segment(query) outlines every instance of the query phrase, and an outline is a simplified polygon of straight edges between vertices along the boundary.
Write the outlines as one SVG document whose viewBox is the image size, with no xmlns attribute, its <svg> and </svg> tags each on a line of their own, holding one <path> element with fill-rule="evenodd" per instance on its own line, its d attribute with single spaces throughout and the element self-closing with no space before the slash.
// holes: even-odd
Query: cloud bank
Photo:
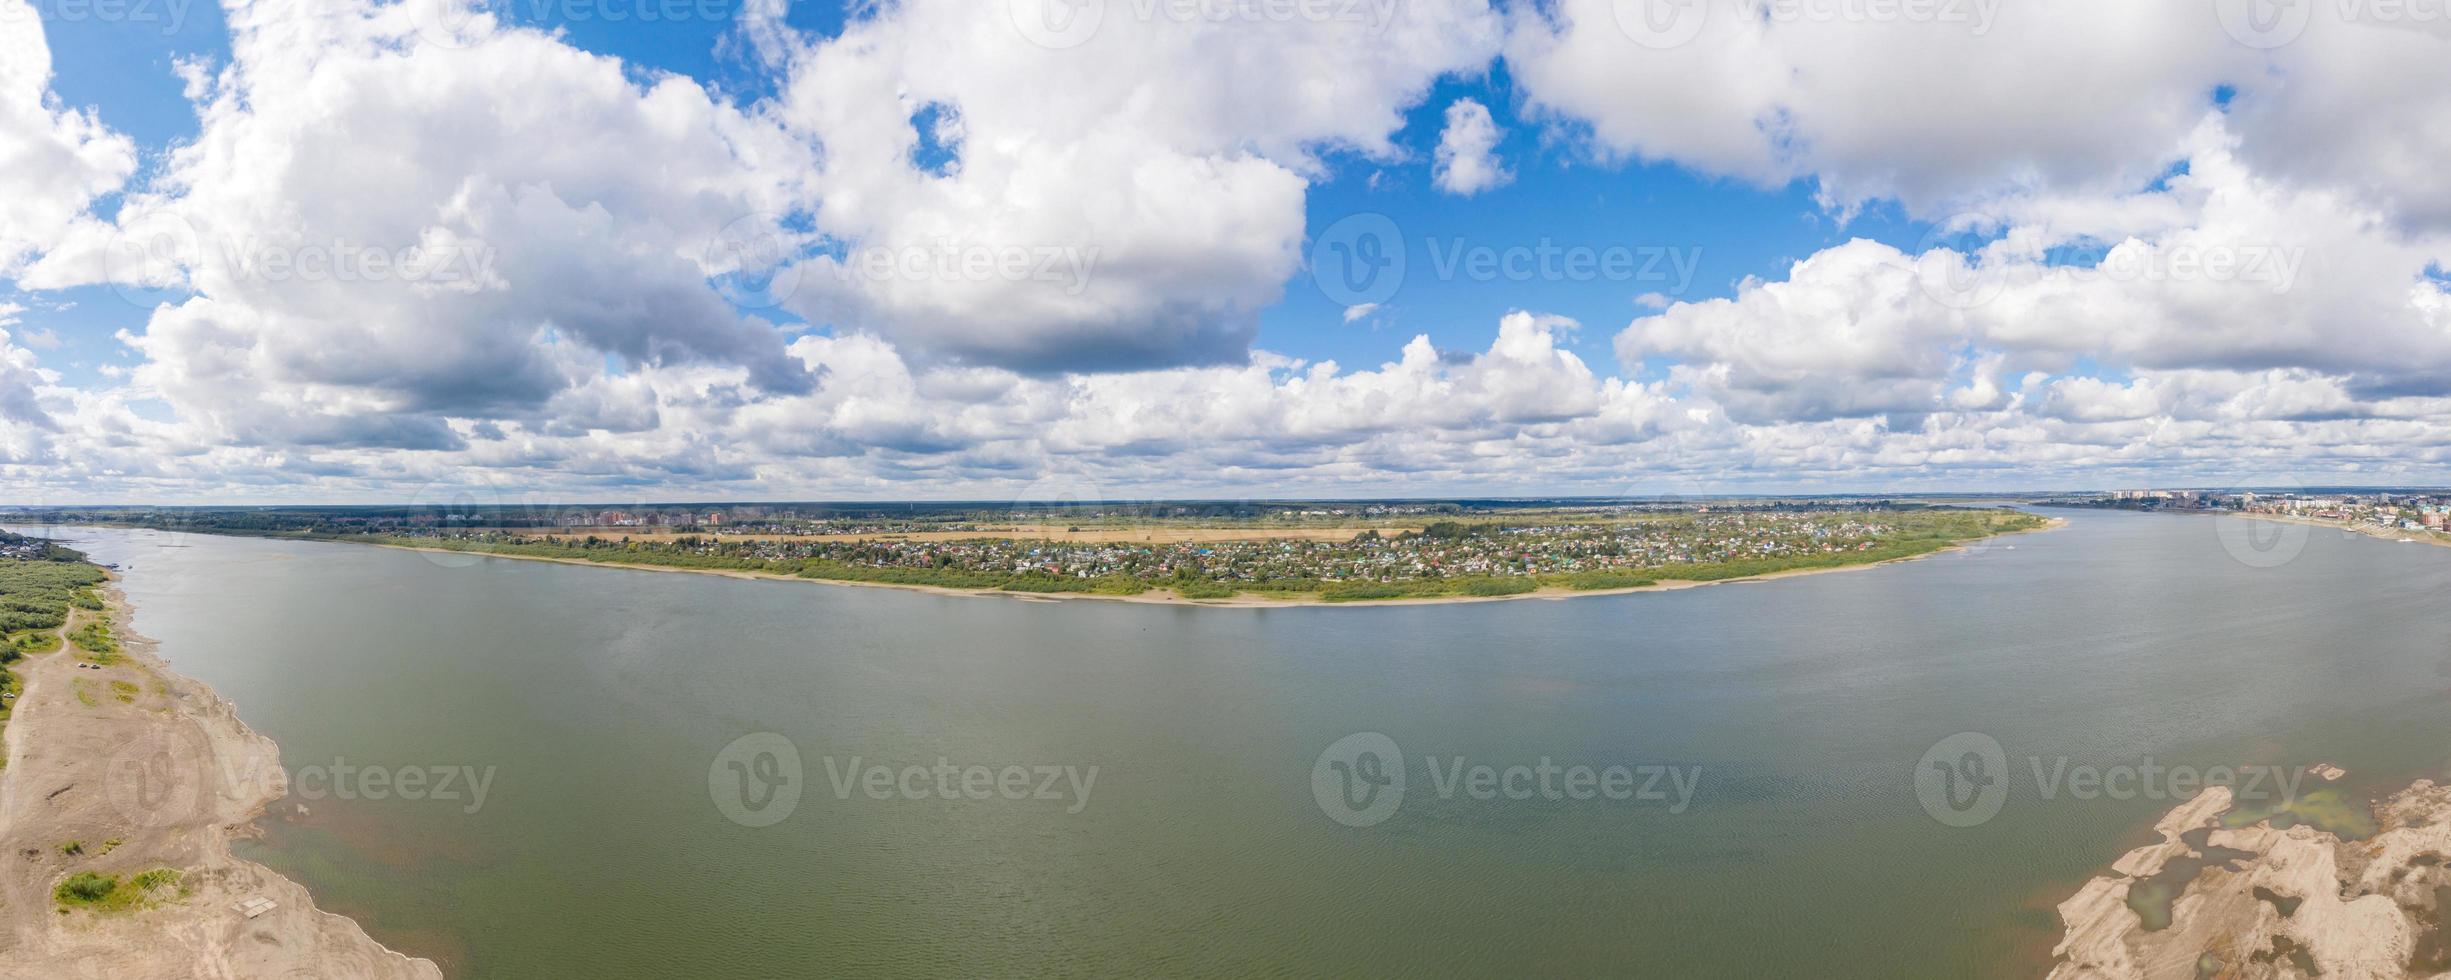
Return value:
<svg viewBox="0 0 2451 980">
<path fill-rule="evenodd" d="M 453 0 L 229 0 L 230 58 L 182 66 L 200 129 L 139 173 L 137 148 L 94 111 L 60 104 L 40 20 L 0 15 L 0 273 L 18 292 L 0 311 L 0 479 L 51 499 L 407 499 L 435 485 L 563 497 L 987 497 L 1086 484 L 1112 496 L 1736 491 L 2082 485 L 2291 476 L 2317 482 L 2442 482 L 2451 471 L 2451 297 L 2445 294 L 2451 199 L 2431 174 L 2451 143 L 2451 32 L 2325 7 L 2283 39 L 2215 10 L 2135 3 L 1937 3 L 1882 20 L 1870 5 L 1576 0 L 1301 7 L 1312 17 L 1178 16 L 1162 5 L 902 2 L 859 7 L 836 34 L 803 34 L 756 7 L 735 28 L 772 92 L 752 99 L 587 51 Z M 1888 207 L 1934 230 L 1919 245 L 1843 240 L 1717 299 L 1625 298 L 1642 316 L 1595 325 L 1549 315 L 1534 280 L 1474 349 L 1448 350 L 1416 335 L 1366 366 L 1309 360 L 1256 347 L 1258 321 L 1306 271 L 1313 191 L 1351 169 L 1421 173 L 1438 192 L 1498 200 L 1537 178 L 1497 157 L 1503 111 L 1578 168 L 1661 162 L 1748 186 L 1809 185 L 1833 222 Z M 121 376 L 70 386 L 34 342 L 46 302 L 99 288 L 146 305 Z M 1426 133 L 1407 129 L 1439 87 L 1502 69 L 1513 101 L 1448 98 Z M 1579 331 L 1608 331 L 1616 364 L 1587 365 L 1566 344 Z M 1338 320 L 1408 327 L 1402 311 L 1353 303 Z"/>
</svg>

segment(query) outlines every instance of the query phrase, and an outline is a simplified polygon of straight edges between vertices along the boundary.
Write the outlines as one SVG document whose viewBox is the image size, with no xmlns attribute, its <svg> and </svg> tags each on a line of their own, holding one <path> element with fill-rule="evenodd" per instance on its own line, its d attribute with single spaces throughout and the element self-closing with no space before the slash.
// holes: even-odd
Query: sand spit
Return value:
<svg viewBox="0 0 2451 980">
<path fill-rule="evenodd" d="M 7 762 L 0 784 L 0 976 L 53 978 L 208 978 L 297 980 L 335 978 L 440 978 L 436 964 L 385 949 L 349 919 L 318 911 L 303 886 L 231 854 L 229 844 L 286 791 L 276 745 L 239 722 L 231 705 L 202 683 L 172 673 L 148 641 L 127 629 L 127 602 L 113 589 L 107 612 L 126 649 L 100 669 L 91 669 L 73 646 L 17 664 L 26 686 L 5 731 Z M 53 889 L 70 874 L 90 871 L 123 879 L 161 867 L 180 872 L 179 881 L 133 909 L 61 911 Z M 253 919 L 234 906 L 259 897 L 276 905 Z"/>
</svg>

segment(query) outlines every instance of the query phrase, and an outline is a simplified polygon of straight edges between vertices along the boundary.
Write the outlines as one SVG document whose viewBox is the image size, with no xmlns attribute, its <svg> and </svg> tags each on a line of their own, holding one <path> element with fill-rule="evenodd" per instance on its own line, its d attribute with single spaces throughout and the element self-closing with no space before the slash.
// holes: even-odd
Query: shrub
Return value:
<svg viewBox="0 0 2451 980">
<path fill-rule="evenodd" d="M 1460 591 L 1467 595 L 1491 597 L 1525 594 L 1536 590 L 1537 582 L 1529 577 L 1470 579 L 1463 583 Z"/>
<path fill-rule="evenodd" d="M 119 886 L 119 880 L 114 876 L 107 876 L 89 871 L 72 875 L 60 883 L 55 890 L 55 898 L 64 904 L 85 905 L 99 904 L 113 894 Z"/>
</svg>

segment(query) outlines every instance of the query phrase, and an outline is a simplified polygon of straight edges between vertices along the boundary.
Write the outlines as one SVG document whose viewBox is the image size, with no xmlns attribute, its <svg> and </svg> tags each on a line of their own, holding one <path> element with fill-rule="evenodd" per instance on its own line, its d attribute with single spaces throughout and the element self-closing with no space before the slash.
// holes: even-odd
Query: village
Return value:
<svg viewBox="0 0 2451 980">
<path fill-rule="evenodd" d="M 1256 528 L 1248 539 L 1200 541 L 1060 541 L 1019 536 L 933 537 L 742 537 L 713 532 L 653 540 L 644 546 L 710 556 L 788 562 L 816 560 L 865 567 L 965 572 L 1042 574 L 1062 578 L 1130 577 L 1148 581 L 1185 578 L 1223 582 L 1314 581 L 1396 581 L 1467 576 L 1516 576 L 1651 569 L 1680 565 L 1841 554 L 1870 550 L 1895 535 L 1896 524 L 1862 512 L 1767 512 L 1654 516 L 1639 520 L 1434 522 L 1419 530 L 1387 534 L 1367 529 L 1344 539 L 1273 537 Z M 433 528 L 424 533 L 436 540 L 517 545 L 544 539 L 510 531 Z M 596 544 L 637 548 L 643 544 L 590 536 Z"/>
</svg>

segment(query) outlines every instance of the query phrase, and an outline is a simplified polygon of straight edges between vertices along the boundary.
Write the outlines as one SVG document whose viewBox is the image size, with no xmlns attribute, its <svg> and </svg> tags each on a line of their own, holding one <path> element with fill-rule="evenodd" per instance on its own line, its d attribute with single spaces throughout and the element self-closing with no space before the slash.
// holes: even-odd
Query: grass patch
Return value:
<svg viewBox="0 0 2451 980">
<path fill-rule="evenodd" d="M 1186 599 L 1219 599 L 1230 598 L 1240 593 L 1237 588 L 1222 583 L 1199 580 L 1181 580 L 1168 586 L 1179 596 Z"/>
<path fill-rule="evenodd" d="M 1459 591 L 1468 596 L 1488 597 L 1526 594 L 1535 591 L 1539 585 L 1536 580 L 1528 576 L 1475 579 L 1464 580 L 1461 584 Z"/>
<path fill-rule="evenodd" d="M 145 891 L 154 891 L 177 885 L 183 877 L 183 873 L 177 870 L 168 868 L 157 868 L 137 874 L 132 880 L 132 884 Z"/>
<path fill-rule="evenodd" d="M 183 873 L 170 868 L 158 868 L 143 872 L 124 882 L 117 876 L 88 871 L 72 874 L 55 886 L 54 895 L 63 912 L 78 908 L 101 912 L 118 912 L 143 907 L 158 897 L 158 893 L 177 887 L 183 878 Z"/>
<path fill-rule="evenodd" d="M 127 681 L 113 680 L 109 684 L 115 698 L 122 703 L 133 703 L 140 689 L 136 684 Z"/>
<path fill-rule="evenodd" d="M 1335 584 L 1318 593 L 1322 601 L 1333 602 L 1369 601 L 1402 598 L 1409 594 L 1406 588 L 1393 584 L 1373 583 Z"/>
<path fill-rule="evenodd" d="M 84 846 L 82 840 L 72 840 L 59 845 L 58 849 L 63 855 L 72 856 L 78 856 L 84 854 Z"/>
<path fill-rule="evenodd" d="M 69 633 L 69 640 L 81 650 L 90 655 L 89 659 L 102 663 L 110 663 L 110 657 L 120 651 L 120 646 L 106 621 L 92 619 Z"/>
<path fill-rule="evenodd" d="M 1614 571 L 1577 572 L 1565 577 L 1562 584 L 1567 588 L 1582 591 L 1592 591 L 1649 587 L 1657 585 L 1656 579 L 1644 574 Z"/>
<path fill-rule="evenodd" d="M 8 637 L 7 649 L 17 655 L 26 655 L 50 653 L 59 649 L 62 642 L 60 635 L 54 630 L 21 631 Z"/>
<path fill-rule="evenodd" d="M 23 695 L 23 678 L 12 670 L 0 669 L 0 694 L 10 695 L 5 698 L 0 698 L 0 725 L 4 725 L 13 714 L 13 709 L 17 701 Z M 4 758 L 5 753 L 0 751 L 0 758 Z"/>
<path fill-rule="evenodd" d="M 94 687 L 90 680 L 83 678 L 75 678 L 73 685 L 75 694 L 80 703 L 87 707 L 98 707 L 99 703 Z"/>
</svg>

